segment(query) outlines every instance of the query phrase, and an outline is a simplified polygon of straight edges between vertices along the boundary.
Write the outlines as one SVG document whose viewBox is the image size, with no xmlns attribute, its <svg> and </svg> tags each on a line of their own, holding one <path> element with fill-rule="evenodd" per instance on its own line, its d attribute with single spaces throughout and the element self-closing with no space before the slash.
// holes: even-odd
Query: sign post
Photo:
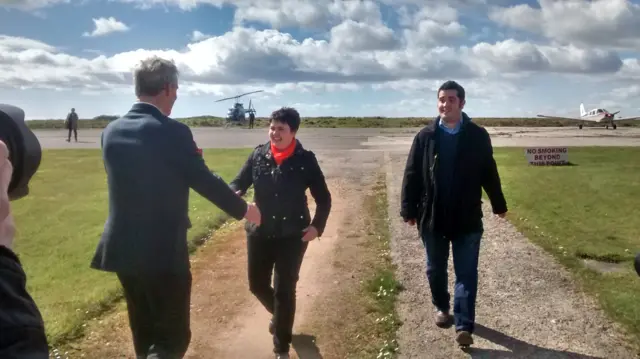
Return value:
<svg viewBox="0 0 640 359">
<path fill-rule="evenodd" d="M 529 164 L 539 166 L 546 166 L 567 165 L 569 164 L 568 157 L 568 147 L 530 147 L 525 149 L 525 155 Z"/>
</svg>

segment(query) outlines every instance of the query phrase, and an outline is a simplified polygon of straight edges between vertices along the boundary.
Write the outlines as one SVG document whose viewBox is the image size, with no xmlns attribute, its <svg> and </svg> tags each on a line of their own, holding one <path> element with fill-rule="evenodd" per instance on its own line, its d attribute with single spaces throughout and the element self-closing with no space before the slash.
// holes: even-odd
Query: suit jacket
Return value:
<svg viewBox="0 0 640 359">
<path fill-rule="evenodd" d="M 91 264 L 92 268 L 106 271 L 124 273 L 184 273 L 189 271 L 187 232 L 191 225 L 188 215 L 189 189 L 193 189 L 235 219 L 243 219 L 248 205 L 221 178 L 209 170 L 194 141 L 191 131 L 187 126 L 164 115 L 155 106 L 144 103 L 136 103 L 126 115 L 108 124 L 102 134 L 102 150 L 109 195 L 109 212 L 104 229 Z"/>
<path fill-rule="evenodd" d="M 65 127 L 68 129 L 77 129 L 78 121 L 78 117 L 77 113 L 73 112 L 70 112 L 67 117 L 65 123 Z"/>
</svg>

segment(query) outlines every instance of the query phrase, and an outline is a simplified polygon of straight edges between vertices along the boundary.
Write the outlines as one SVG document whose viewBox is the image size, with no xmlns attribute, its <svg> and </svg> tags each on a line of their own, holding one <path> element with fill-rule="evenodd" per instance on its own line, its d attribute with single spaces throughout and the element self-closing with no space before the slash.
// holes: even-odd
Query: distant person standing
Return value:
<svg viewBox="0 0 640 359">
<path fill-rule="evenodd" d="M 72 132 L 73 131 L 75 142 L 77 142 L 77 131 L 78 121 L 79 119 L 77 113 L 75 112 L 75 108 L 72 108 L 70 113 L 68 115 L 65 122 L 65 125 L 68 130 L 68 137 L 67 142 L 70 142 L 71 138 Z"/>
<path fill-rule="evenodd" d="M 190 187 L 235 219 L 245 219 L 260 226 L 261 214 L 257 207 L 244 201 L 220 177 L 209 170 L 195 142 L 188 126 L 168 117 L 177 98 L 178 82 L 178 70 L 173 62 L 152 56 L 141 63 L 134 73 L 137 101 L 123 117 L 109 123 L 102 134 L 101 142 L 109 195 L 109 214 L 92 262 L 91 268 L 116 273 L 124 289 L 135 351 L 137 358 L 172 359 L 183 357 L 191 340 L 190 315 L 191 276 L 187 238 L 187 233 L 191 225 L 188 215 Z"/>
<path fill-rule="evenodd" d="M 249 128 L 252 129 L 254 128 L 255 114 L 252 112 L 250 112 L 249 117 Z"/>
<path fill-rule="evenodd" d="M 401 215 L 408 224 L 417 226 L 426 250 L 426 272 L 432 296 L 432 303 L 436 309 L 435 324 L 445 329 L 455 323 L 456 340 L 462 348 L 473 344 L 472 334 L 474 330 L 476 297 L 478 280 L 478 262 L 481 239 L 483 231 L 481 200 L 483 187 L 489 198 L 494 213 L 504 219 L 507 209 L 488 131 L 472 122 L 463 110 L 465 103 L 465 89 L 454 81 L 446 81 L 439 89 L 437 95 L 437 107 L 439 115 L 432 124 L 425 127 L 415 136 L 407 159 L 401 191 Z M 448 261 L 450 243 L 453 251 L 453 262 L 456 276 L 454 296 L 453 318 L 450 314 L 450 295 L 448 289 Z"/>
</svg>

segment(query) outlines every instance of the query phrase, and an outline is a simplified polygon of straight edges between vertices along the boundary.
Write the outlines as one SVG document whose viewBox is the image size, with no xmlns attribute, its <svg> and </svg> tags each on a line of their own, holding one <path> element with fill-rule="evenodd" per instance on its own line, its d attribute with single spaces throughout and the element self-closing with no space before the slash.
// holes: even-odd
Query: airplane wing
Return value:
<svg viewBox="0 0 640 359">
<path fill-rule="evenodd" d="M 579 118 L 564 117 L 556 116 L 542 115 L 538 114 L 537 117 L 553 119 L 570 120 L 582 120 Z"/>
<path fill-rule="evenodd" d="M 614 116 L 614 121 L 632 120 L 640 120 L 640 116 L 636 117 L 632 117 L 620 118 L 615 118 Z"/>
</svg>

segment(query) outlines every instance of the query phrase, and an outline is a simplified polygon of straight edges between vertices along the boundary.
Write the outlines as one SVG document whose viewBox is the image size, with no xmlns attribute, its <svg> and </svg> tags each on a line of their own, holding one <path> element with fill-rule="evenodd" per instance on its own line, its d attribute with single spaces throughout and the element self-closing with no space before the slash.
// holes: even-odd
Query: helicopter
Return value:
<svg viewBox="0 0 640 359">
<path fill-rule="evenodd" d="M 258 90 L 222 99 L 215 101 L 216 102 L 224 101 L 231 99 L 236 99 L 233 107 L 229 109 L 225 118 L 225 126 L 236 124 L 244 125 L 247 121 L 246 116 L 247 113 L 255 115 L 256 110 L 252 106 L 252 102 L 250 98 L 249 106 L 245 109 L 242 103 L 238 102 L 238 98 L 247 95 L 255 93 L 263 92 L 263 90 Z"/>
</svg>

